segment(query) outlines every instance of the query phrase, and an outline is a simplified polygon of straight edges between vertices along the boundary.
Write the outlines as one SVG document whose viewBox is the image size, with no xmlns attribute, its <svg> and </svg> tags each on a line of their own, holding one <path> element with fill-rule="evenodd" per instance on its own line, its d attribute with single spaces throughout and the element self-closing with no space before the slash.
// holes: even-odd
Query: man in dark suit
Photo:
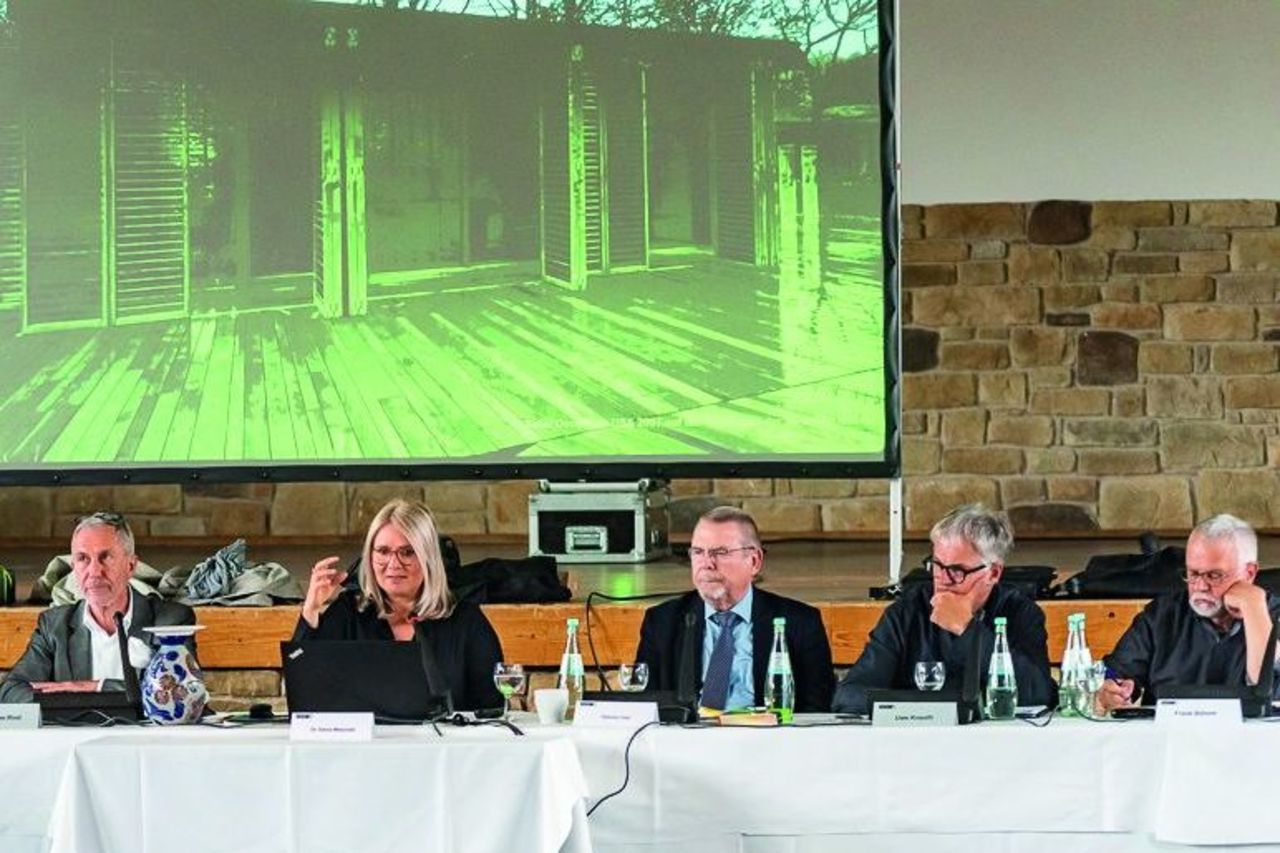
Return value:
<svg viewBox="0 0 1280 853">
<path fill-rule="evenodd" d="M 834 687 L 831 651 L 819 611 L 815 607 L 768 592 L 753 585 L 764 567 L 764 552 L 755 522 L 749 514 L 734 507 L 720 507 L 703 514 L 693 532 L 690 549 L 691 577 L 696 590 L 649 609 L 644 617 L 636 660 L 649 666 L 651 688 L 676 691 L 684 699 L 698 699 L 702 707 L 729 709 L 764 705 L 764 684 L 773 638 L 774 617 L 786 618 L 785 637 L 795 678 L 796 712 L 828 712 Z"/>
<path fill-rule="evenodd" d="M 82 518 L 73 532 L 71 557 L 73 576 L 84 600 L 75 604 L 52 607 L 41 614 L 29 645 L 0 686 L 0 702 L 31 702 L 35 692 L 117 690 L 123 673 L 114 617 L 122 613 L 126 631 L 135 647 L 141 642 L 152 646 L 150 635 L 141 629 L 154 626 L 195 624 L 194 612 L 186 605 L 150 598 L 131 589 L 129 581 L 137 565 L 132 532 L 122 515 L 101 512 Z M 194 652 L 194 637 L 187 641 Z"/>
</svg>

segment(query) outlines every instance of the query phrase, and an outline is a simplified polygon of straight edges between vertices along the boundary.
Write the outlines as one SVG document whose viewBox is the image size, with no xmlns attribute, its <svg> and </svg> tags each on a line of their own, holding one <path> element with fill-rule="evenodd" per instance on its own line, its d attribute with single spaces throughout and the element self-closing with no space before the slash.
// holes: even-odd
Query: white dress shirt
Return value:
<svg viewBox="0 0 1280 853">
<path fill-rule="evenodd" d="M 90 608 L 86 602 L 83 612 L 83 621 L 89 632 L 91 641 L 92 679 L 98 680 L 100 688 L 102 680 L 115 679 L 124 679 L 119 642 L 114 632 L 109 634 L 100 626 L 90 613 Z M 132 608 L 132 594 L 130 594 L 128 609 L 124 612 L 123 622 L 126 634 L 131 624 Z"/>
</svg>

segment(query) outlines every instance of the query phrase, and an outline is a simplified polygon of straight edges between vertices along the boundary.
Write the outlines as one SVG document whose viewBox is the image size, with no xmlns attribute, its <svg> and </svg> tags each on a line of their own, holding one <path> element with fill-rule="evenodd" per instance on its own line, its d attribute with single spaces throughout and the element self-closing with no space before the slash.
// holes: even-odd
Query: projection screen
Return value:
<svg viewBox="0 0 1280 853">
<path fill-rule="evenodd" d="M 552 0 L 376 0 L 0 0 L 0 482 L 419 476 L 893 475 L 898 466 L 893 160 L 892 13 L 874 0 Z"/>
</svg>

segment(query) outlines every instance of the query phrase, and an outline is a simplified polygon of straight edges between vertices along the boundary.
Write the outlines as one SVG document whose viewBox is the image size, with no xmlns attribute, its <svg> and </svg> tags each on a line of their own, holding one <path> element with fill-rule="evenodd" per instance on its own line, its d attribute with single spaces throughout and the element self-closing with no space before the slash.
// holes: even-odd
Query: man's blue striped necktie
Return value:
<svg viewBox="0 0 1280 853">
<path fill-rule="evenodd" d="M 700 703 L 702 707 L 724 710 L 727 704 L 730 676 L 734 655 L 734 627 L 740 618 L 734 611 L 723 611 L 712 614 L 710 618 L 720 626 L 720 633 L 710 656 L 703 683 L 703 689 Z"/>
</svg>

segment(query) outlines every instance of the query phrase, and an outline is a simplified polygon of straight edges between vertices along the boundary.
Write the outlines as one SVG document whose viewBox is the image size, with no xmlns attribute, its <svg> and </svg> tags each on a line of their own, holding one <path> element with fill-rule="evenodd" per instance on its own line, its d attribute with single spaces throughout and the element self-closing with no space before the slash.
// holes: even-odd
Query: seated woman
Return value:
<svg viewBox="0 0 1280 853">
<path fill-rule="evenodd" d="M 478 606 L 455 603 L 449 591 L 435 522 L 428 508 L 421 503 L 396 500 L 385 505 L 371 521 L 359 566 L 359 591 L 342 589 L 348 575 L 337 556 L 326 557 L 315 564 L 294 637 L 294 642 L 318 640 L 373 640 L 429 642 L 457 709 L 464 710 L 502 706 L 503 701 L 493 682 L 494 665 L 502 660 L 501 645 L 494 630 Z"/>
</svg>

